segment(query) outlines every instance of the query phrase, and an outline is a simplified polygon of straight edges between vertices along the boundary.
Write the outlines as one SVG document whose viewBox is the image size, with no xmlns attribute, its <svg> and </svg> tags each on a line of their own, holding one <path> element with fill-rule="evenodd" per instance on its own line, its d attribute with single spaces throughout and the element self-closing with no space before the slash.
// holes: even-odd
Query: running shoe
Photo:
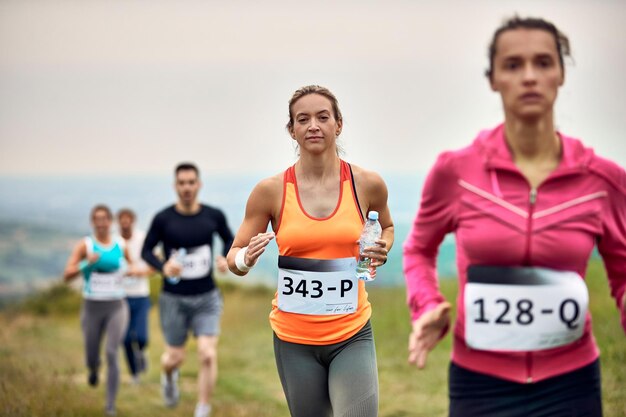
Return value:
<svg viewBox="0 0 626 417">
<path fill-rule="evenodd" d="M 161 375 L 161 385 L 163 398 L 165 406 L 170 407 L 175 407 L 179 401 L 180 395 L 178 387 L 178 380 L 179 374 L 178 369 L 174 369 L 169 376 L 163 372 Z"/>
<path fill-rule="evenodd" d="M 211 405 L 209 404 L 203 404 L 197 403 L 194 414 L 194 417 L 209 417 L 211 413 Z"/>
<path fill-rule="evenodd" d="M 97 370 L 89 370 L 88 379 L 88 384 L 93 387 L 96 387 L 98 384 L 98 374 Z"/>
</svg>

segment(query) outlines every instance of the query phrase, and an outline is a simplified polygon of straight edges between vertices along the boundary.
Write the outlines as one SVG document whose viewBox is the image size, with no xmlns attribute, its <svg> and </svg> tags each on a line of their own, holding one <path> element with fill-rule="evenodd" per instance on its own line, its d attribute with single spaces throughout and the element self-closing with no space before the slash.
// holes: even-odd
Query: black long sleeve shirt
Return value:
<svg viewBox="0 0 626 417">
<path fill-rule="evenodd" d="M 160 244 L 166 259 L 174 252 L 184 248 L 187 253 L 183 260 L 183 272 L 178 283 L 164 278 L 162 291 L 182 295 L 194 295 L 208 292 L 216 288 L 212 273 L 213 257 L 213 240 L 214 234 L 218 234 L 223 243 L 223 256 L 227 254 L 233 242 L 233 235 L 221 210 L 205 205 L 201 205 L 200 211 L 192 215 L 180 214 L 173 205 L 159 212 L 154 218 L 145 239 L 142 251 L 142 259 L 161 272 L 164 262 L 154 255 L 154 248 Z"/>
</svg>

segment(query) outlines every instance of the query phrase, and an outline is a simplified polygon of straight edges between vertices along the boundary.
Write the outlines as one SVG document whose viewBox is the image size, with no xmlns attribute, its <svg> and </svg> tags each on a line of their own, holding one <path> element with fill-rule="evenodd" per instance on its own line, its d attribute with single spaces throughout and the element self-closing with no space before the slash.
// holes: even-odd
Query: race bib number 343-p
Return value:
<svg viewBox="0 0 626 417">
<path fill-rule="evenodd" d="M 551 270 L 546 268 L 524 267 L 469 266 L 468 279 L 465 289 L 465 322 L 466 342 L 470 348 L 485 350 L 508 351 L 532 351 L 552 348 L 569 344 L 580 338 L 583 333 L 588 306 L 588 292 L 585 282 L 576 272 Z"/>
<path fill-rule="evenodd" d="M 278 288 L 278 308 L 283 311 L 302 314 L 319 315 L 348 314 L 356 312 L 358 304 L 358 283 L 355 277 L 356 258 L 347 258 L 324 260 L 279 256 Z"/>
</svg>

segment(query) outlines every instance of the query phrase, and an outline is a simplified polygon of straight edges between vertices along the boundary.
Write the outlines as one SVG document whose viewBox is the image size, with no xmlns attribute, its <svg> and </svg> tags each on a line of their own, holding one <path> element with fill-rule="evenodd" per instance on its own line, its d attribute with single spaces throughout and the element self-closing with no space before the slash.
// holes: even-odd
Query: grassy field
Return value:
<svg viewBox="0 0 626 417">
<path fill-rule="evenodd" d="M 103 415 L 104 395 L 103 383 L 95 389 L 87 387 L 79 320 L 80 296 L 60 285 L 24 303 L 0 312 L 0 416 L 23 417 L 82 416 L 99 416 Z M 267 317 L 272 291 L 262 288 L 237 287 L 224 283 L 225 308 L 219 358 L 220 374 L 214 404 L 214 417 L 285 417 L 289 416 L 275 368 L 272 347 L 272 336 Z M 372 288 L 369 295 L 374 309 L 372 322 L 376 338 L 380 384 L 380 417 L 428 417 L 445 415 L 447 404 L 447 367 L 450 350 L 450 336 L 430 355 L 427 369 L 418 371 L 408 366 L 406 359 L 409 324 L 404 288 Z M 590 266 L 589 283 L 595 334 L 602 351 L 604 408 L 606 417 L 626 417 L 626 339 L 619 325 L 618 314 L 613 300 L 608 297 L 608 287 L 600 263 L 595 263 Z M 150 367 L 140 385 L 131 385 L 125 363 L 119 354 L 123 372 L 118 401 L 118 416 L 192 416 L 195 402 L 196 355 L 193 340 L 188 346 L 188 358 L 182 369 L 181 387 L 183 396 L 177 409 L 167 409 L 162 406 L 160 395 L 158 361 L 164 343 L 158 325 L 156 308 L 151 308 L 151 345 L 149 349 Z M 442 289 L 450 300 L 456 293 L 455 281 L 443 281 Z"/>
</svg>

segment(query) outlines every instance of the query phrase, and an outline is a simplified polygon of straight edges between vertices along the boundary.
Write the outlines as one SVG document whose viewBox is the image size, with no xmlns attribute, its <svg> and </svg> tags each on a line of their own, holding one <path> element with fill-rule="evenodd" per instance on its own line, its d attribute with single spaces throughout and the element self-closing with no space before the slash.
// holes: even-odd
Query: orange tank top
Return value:
<svg viewBox="0 0 626 417">
<path fill-rule="evenodd" d="M 327 218 L 314 218 L 306 213 L 300 201 L 294 166 L 287 169 L 284 175 L 284 186 L 280 222 L 275 236 L 280 256 L 328 260 L 352 257 L 358 258 L 358 241 L 363 225 L 363 218 L 358 205 L 349 164 L 341 159 L 340 188 L 339 201 L 334 211 Z M 314 345 L 327 345 L 347 340 L 355 334 L 364 326 L 371 316 L 371 307 L 365 287 L 364 281 L 358 280 L 358 304 L 355 312 L 350 314 L 315 315 L 286 312 L 278 309 L 278 291 L 273 299 L 270 317 L 271 327 L 281 340 L 294 343 Z"/>
</svg>

